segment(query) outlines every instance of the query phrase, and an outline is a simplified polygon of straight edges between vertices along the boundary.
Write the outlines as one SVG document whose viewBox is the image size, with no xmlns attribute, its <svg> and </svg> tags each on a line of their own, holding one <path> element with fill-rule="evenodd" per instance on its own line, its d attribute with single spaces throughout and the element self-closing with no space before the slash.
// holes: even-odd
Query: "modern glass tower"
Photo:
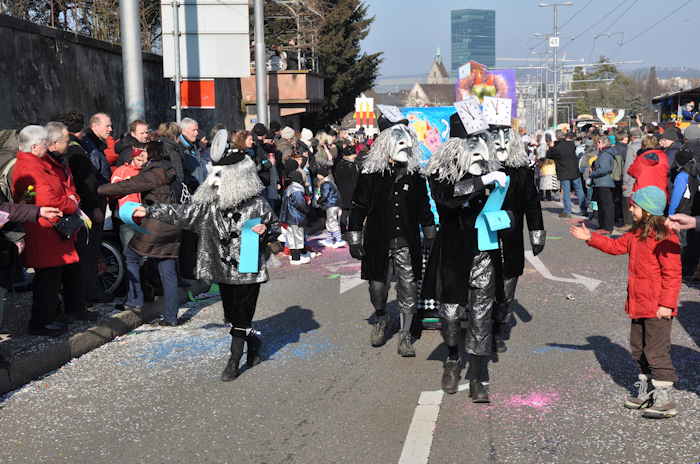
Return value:
<svg viewBox="0 0 700 464">
<path fill-rule="evenodd" d="M 470 61 L 476 61 L 490 68 L 494 68 L 496 63 L 495 48 L 495 36 L 496 32 L 495 19 L 496 14 L 495 10 L 462 9 L 462 10 L 451 10 L 451 37 L 452 45 L 451 72 L 453 76 L 457 76 L 459 67 Z"/>
</svg>

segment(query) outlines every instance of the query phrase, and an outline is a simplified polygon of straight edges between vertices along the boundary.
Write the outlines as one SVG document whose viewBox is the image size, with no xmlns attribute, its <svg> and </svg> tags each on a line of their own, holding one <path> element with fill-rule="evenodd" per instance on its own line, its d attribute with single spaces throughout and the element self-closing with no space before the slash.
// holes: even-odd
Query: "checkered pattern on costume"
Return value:
<svg viewBox="0 0 700 464">
<path fill-rule="evenodd" d="M 418 293 L 419 297 L 417 303 L 417 309 L 420 311 L 426 311 L 426 312 L 438 310 L 439 306 L 439 302 L 433 299 L 426 299 L 420 298 L 422 291 L 422 280 L 425 275 L 427 268 L 428 261 L 430 256 L 430 248 L 422 247 L 422 269 L 421 278 L 418 282 Z"/>
</svg>

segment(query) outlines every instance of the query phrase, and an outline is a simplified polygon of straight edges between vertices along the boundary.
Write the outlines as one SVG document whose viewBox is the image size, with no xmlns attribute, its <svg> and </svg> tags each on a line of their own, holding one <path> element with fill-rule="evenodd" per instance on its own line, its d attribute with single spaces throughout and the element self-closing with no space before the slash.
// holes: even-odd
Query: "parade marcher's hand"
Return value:
<svg viewBox="0 0 700 464">
<path fill-rule="evenodd" d="M 432 248 L 432 243 L 436 236 L 436 225 L 428 225 L 426 226 L 422 226 L 423 238 L 422 244 L 423 248 L 428 249 L 428 250 Z"/>
<path fill-rule="evenodd" d="M 662 306 L 660 306 L 657 310 L 657 311 L 656 315 L 657 319 L 670 319 L 672 316 L 673 310 L 670 308 Z"/>
<path fill-rule="evenodd" d="M 141 219 L 145 217 L 146 217 L 147 213 L 146 209 L 142 206 L 138 206 L 138 207 L 134 209 L 132 216 L 135 219 Z"/>
<path fill-rule="evenodd" d="M 251 228 L 251 230 L 259 235 L 263 235 L 266 232 L 267 228 L 265 224 L 259 224 Z"/>
<path fill-rule="evenodd" d="M 669 217 L 666 221 L 665 225 L 672 230 L 677 231 L 688 229 L 693 229 L 697 227 L 697 222 L 695 217 L 682 214 L 674 214 Z"/>
<path fill-rule="evenodd" d="M 584 223 L 581 223 L 580 227 L 575 225 L 571 226 L 570 231 L 571 235 L 577 239 L 586 241 L 590 240 L 592 236 L 591 233 Z"/>
<path fill-rule="evenodd" d="M 501 171 L 495 171 L 484 175 L 481 177 L 482 181 L 486 186 L 493 183 L 497 183 L 501 187 L 505 187 L 507 177 L 505 173 Z"/>
<path fill-rule="evenodd" d="M 538 255 L 544 250 L 546 241 L 546 231 L 542 230 L 538 230 L 534 231 L 530 231 L 530 240 L 532 251 L 534 256 Z"/>
<path fill-rule="evenodd" d="M 349 247 L 350 255 L 354 258 L 358 260 L 362 260 L 363 259 L 365 255 L 364 250 L 362 245 L 352 245 L 352 243 Z"/>
<path fill-rule="evenodd" d="M 58 217 L 62 217 L 63 215 L 62 211 L 60 209 L 52 207 L 41 207 L 39 211 L 39 216 L 46 219 L 50 220 Z"/>
</svg>

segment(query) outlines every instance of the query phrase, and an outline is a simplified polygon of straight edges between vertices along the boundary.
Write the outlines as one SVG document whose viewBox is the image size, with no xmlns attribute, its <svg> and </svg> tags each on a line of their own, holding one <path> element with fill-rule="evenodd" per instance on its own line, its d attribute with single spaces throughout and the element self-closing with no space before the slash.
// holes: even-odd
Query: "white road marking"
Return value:
<svg viewBox="0 0 700 464">
<path fill-rule="evenodd" d="M 582 285 L 590 291 L 594 292 L 598 286 L 602 283 L 602 281 L 592 278 L 572 273 L 573 278 L 555 277 L 538 257 L 534 256 L 531 250 L 525 250 L 525 257 L 530 263 L 541 275 L 547 279 L 559 282 L 572 283 Z"/>
<path fill-rule="evenodd" d="M 441 404 L 444 397 L 444 393 L 441 389 L 436 391 L 427 391 L 421 392 L 404 444 L 401 455 L 399 460 L 399 464 L 428 464 L 434 434 Z M 468 390 L 469 384 L 461 384 L 458 388 L 459 393 Z"/>
<path fill-rule="evenodd" d="M 363 284 L 364 281 L 360 278 L 360 272 L 349 276 L 341 275 L 340 280 L 340 295 L 355 288 Z"/>
</svg>

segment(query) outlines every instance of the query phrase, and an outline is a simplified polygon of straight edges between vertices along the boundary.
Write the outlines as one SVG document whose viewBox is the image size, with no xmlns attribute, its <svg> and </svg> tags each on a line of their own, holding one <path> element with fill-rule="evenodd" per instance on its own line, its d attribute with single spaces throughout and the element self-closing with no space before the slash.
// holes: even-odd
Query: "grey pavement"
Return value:
<svg viewBox="0 0 700 464">
<path fill-rule="evenodd" d="M 0 463 L 20 463 L 397 463 L 421 392 L 439 390 L 444 352 L 438 332 L 427 332 L 416 344 L 417 358 L 407 360 L 396 355 L 396 336 L 382 348 L 370 348 L 368 319 L 371 313 L 366 284 L 354 285 L 357 268 L 343 249 L 328 251 L 307 266 L 291 267 L 286 263 L 272 271 L 272 281 L 263 287 L 254 326 L 263 333 L 265 361 L 228 384 L 217 379 L 225 364 L 230 340 L 219 303 L 215 299 L 189 308 L 194 320 L 181 327 L 165 329 L 144 325 L 0 399 Z M 608 257 L 567 236 L 568 223 L 547 212 L 548 246 L 540 258 L 554 276 L 571 277 L 572 272 L 603 281 L 593 293 L 581 285 L 547 280 L 529 265 L 518 289 L 517 321 L 508 349 L 491 367 L 491 405 L 473 405 L 464 392 L 444 397 L 435 429 L 429 463 L 694 463 L 700 461 L 699 397 L 700 393 L 700 302 L 697 289 L 683 287 L 681 315 L 674 328 L 672 354 L 681 378 L 677 398 L 681 412 L 675 420 L 650 421 L 621 405 L 637 374 L 626 347 L 629 322 L 623 310 L 626 276 L 626 257 Z"/>
</svg>

